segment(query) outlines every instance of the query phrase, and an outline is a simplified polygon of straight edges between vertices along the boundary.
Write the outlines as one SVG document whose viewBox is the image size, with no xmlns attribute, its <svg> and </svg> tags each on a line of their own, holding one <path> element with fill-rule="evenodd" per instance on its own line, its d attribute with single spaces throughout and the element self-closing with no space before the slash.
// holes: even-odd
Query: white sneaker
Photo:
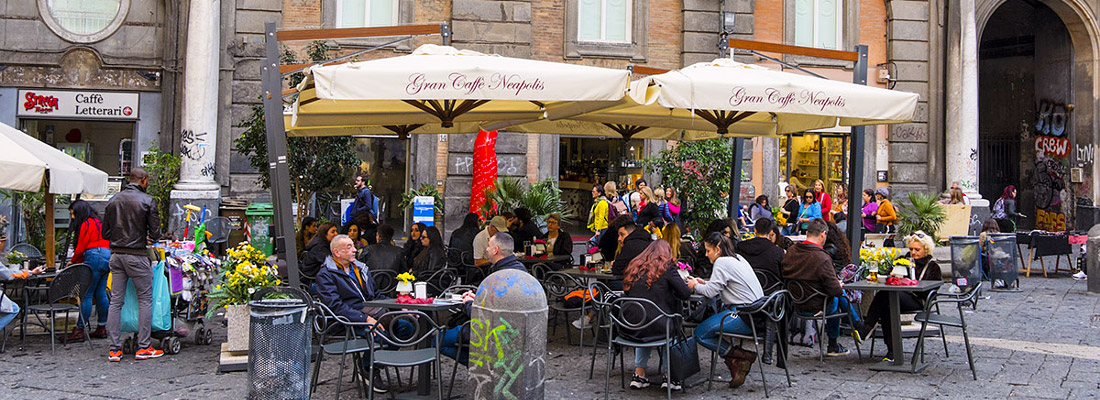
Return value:
<svg viewBox="0 0 1100 400">
<path fill-rule="evenodd" d="M 591 317 L 585 315 L 576 320 L 572 322 L 573 327 L 580 330 L 588 327 L 591 322 Z"/>
<path fill-rule="evenodd" d="M 1004 288 L 1006 287 L 1006 283 L 1002 280 L 1001 279 L 997 279 L 993 281 L 993 284 L 994 288 Z"/>
<path fill-rule="evenodd" d="M 1075 280 L 1083 280 L 1087 279 L 1087 275 L 1084 271 L 1080 271 L 1072 275 Z"/>
</svg>

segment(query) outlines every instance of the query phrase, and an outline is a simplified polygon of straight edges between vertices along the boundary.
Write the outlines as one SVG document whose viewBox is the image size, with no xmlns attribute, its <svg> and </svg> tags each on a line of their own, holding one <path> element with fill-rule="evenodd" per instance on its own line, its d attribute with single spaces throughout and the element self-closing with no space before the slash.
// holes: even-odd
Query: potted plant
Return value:
<svg viewBox="0 0 1100 400">
<path fill-rule="evenodd" d="M 396 276 L 401 282 L 397 283 L 396 290 L 400 295 L 409 295 L 413 289 L 412 282 L 416 280 L 415 276 L 408 272 L 405 272 Z"/>
<path fill-rule="evenodd" d="M 216 310 L 222 307 L 226 308 L 228 348 L 230 352 L 248 351 L 250 314 L 247 305 L 256 291 L 262 288 L 276 286 L 281 284 L 275 267 L 266 265 L 264 254 L 251 246 L 248 242 L 243 242 L 236 247 L 227 251 L 227 256 L 219 268 L 220 283 L 209 293 L 208 297 L 212 303 L 206 317 L 211 318 Z"/>
<path fill-rule="evenodd" d="M 10 251 L 5 257 L 6 264 L 10 266 L 14 266 L 21 265 L 26 260 L 26 256 L 22 253 L 17 251 Z"/>
<path fill-rule="evenodd" d="M 901 222 L 898 228 L 899 237 L 909 236 L 917 231 L 923 231 L 932 237 L 934 241 L 938 241 L 937 231 L 946 220 L 946 211 L 938 202 L 938 196 L 915 192 L 909 192 L 908 197 L 909 203 L 898 202 L 898 215 Z"/>
</svg>

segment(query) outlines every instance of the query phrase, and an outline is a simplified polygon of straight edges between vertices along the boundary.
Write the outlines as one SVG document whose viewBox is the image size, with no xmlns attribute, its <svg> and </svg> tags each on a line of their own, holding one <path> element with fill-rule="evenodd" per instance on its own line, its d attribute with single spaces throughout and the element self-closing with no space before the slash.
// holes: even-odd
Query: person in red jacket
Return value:
<svg viewBox="0 0 1100 400">
<path fill-rule="evenodd" d="M 96 309 L 97 323 L 96 329 L 89 334 L 91 338 L 107 338 L 106 326 L 109 303 L 106 284 L 109 272 L 109 265 L 110 255 L 109 242 L 102 237 L 102 220 L 98 213 L 87 201 L 78 200 L 69 205 L 72 225 L 79 227 L 76 246 L 72 259 L 72 263 L 86 263 L 92 271 L 92 278 L 91 283 L 81 303 L 81 316 L 72 332 L 67 337 L 67 341 L 74 342 L 83 341 L 85 337 L 84 324 L 90 317 L 92 311 L 93 301 Z"/>
</svg>

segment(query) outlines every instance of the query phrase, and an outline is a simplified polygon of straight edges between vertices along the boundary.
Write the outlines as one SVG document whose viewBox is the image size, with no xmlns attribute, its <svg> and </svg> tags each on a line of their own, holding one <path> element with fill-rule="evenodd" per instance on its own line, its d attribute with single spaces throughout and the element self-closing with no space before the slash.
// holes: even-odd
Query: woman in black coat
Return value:
<svg viewBox="0 0 1100 400">
<path fill-rule="evenodd" d="M 450 238 L 449 249 L 457 249 L 463 252 L 470 253 L 471 258 L 473 253 L 473 241 L 481 229 L 479 225 L 480 218 L 478 214 L 474 213 L 468 213 L 464 218 L 462 226 L 453 232 Z"/>
<path fill-rule="evenodd" d="M 663 218 L 661 217 L 659 207 L 654 197 L 653 191 L 647 187 L 643 187 L 640 191 L 641 195 L 640 209 L 636 223 L 640 226 L 646 227 L 652 223 L 653 227 L 658 228 L 663 228 L 664 224 Z"/>
<path fill-rule="evenodd" d="M 636 307 L 627 306 L 623 311 L 623 317 L 629 321 L 655 321 L 648 326 L 633 332 L 623 332 L 626 336 L 639 341 L 663 340 L 669 332 L 676 332 L 681 328 L 677 322 L 671 322 L 674 326 L 666 327 L 668 321 L 663 317 L 656 318 L 661 312 L 671 314 L 680 312 L 682 301 L 690 298 L 691 292 L 686 283 L 680 276 L 671 255 L 670 245 L 665 240 L 658 240 L 653 242 L 629 264 L 626 270 L 623 281 L 625 297 L 642 298 L 652 301 L 660 310 L 653 310 L 651 306 L 646 306 L 645 315 L 639 315 L 641 310 Z M 646 368 L 652 348 L 635 348 L 635 371 L 630 387 L 639 389 L 649 386 L 649 381 L 646 377 Z M 660 368 L 665 375 L 664 380 L 675 390 L 680 390 L 680 382 L 668 382 L 667 371 L 663 362 Z"/>
<path fill-rule="evenodd" d="M 553 213 L 548 215 L 547 220 L 547 231 L 546 239 L 550 256 L 572 256 L 573 248 L 573 241 L 569 233 L 561 229 L 561 214 Z M 572 264 L 572 257 L 570 260 L 560 264 Z M 565 265 L 554 265 L 560 267 Z"/>
<path fill-rule="evenodd" d="M 410 229 L 410 235 L 409 239 L 404 246 L 402 252 L 405 263 L 406 269 L 411 270 L 413 267 L 413 260 L 423 251 L 424 247 L 421 240 L 424 232 L 426 231 L 427 227 L 424 223 L 417 222 L 412 225 Z"/>
<path fill-rule="evenodd" d="M 420 234 L 421 238 L 420 242 L 424 249 L 420 253 L 413 261 L 411 272 L 419 279 L 426 279 L 437 271 L 446 267 L 446 252 L 444 249 L 442 238 L 438 228 L 434 227 L 428 227 Z"/>
<path fill-rule="evenodd" d="M 332 223 L 324 223 L 319 227 L 317 235 L 306 245 L 304 255 L 301 262 L 300 270 L 303 275 L 311 279 L 315 277 L 320 270 L 326 258 L 331 254 L 330 243 L 333 238 L 338 234 L 338 227 Z"/>
</svg>

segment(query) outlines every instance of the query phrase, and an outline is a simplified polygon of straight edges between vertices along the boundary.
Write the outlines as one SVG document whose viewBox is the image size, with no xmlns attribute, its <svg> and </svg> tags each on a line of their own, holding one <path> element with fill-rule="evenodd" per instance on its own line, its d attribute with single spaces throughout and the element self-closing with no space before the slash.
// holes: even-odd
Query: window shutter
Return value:
<svg viewBox="0 0 1100 400">
<path fill-rule="evenodd" d="M 818 0 L 817 25 L 818 27 L 816 47 L 830 49 L 837 49 L 839 44 L 837 41 L 840 21 L 840 16 L 838 13 L 838 0 Z"/>
<path fill-rule="evenodd" d="M 601 27 L 602 13 L 601 0 L 578 0 L 578 40 L 601 40 Z"/>
<path fill-rule="evenodd" d="M 605 36 L 603 40 L 619 42 L 624 42 L 628 41 L 628 29 L 630 29 L 630 22 L 628 20 L 630 0 L 605 0 L 606 4 L 606 14 Z"/>
<path fill-rule="evenodd" d="M 396 0 L 368 0 L 370 3 L 370 26 L 391 26 L 396 25 L 395 22 L 394 14 L 396 10 Z"/>
<path fill-rule="evenodd" d="M 795 28 L 795 45 L 799 46 L 816 47 L 816 43 L 814 43 L 814 4 L 815 0 L 795 0 L 795 16 L 794 20 Z"/>
<path fill-rule="evenodd" d="M 366 2 L 369 0 L 338 0 L 338 6 L 340 13 L 337 23 L 337 27 L 343 28 L 354 27 L 362 27 L 366 26 Z"/>
</svg>

